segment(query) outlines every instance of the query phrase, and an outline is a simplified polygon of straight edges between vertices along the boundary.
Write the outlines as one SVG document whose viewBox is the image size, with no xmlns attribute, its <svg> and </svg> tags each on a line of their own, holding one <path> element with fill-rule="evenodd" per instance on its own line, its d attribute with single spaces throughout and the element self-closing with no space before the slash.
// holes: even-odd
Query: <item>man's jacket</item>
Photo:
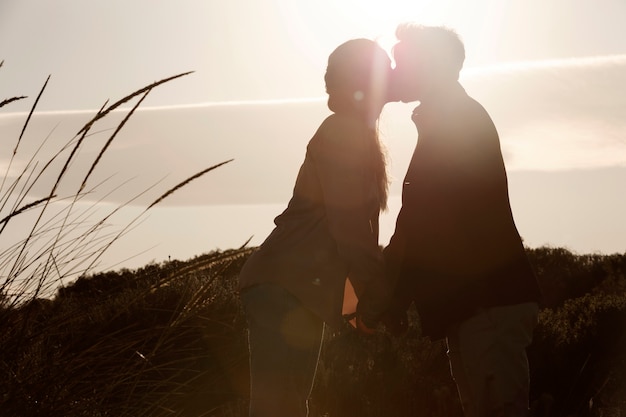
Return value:
<svg viewBox="0 0 626 417">
<path fill-rule="evenodd" d="M 402 207 L 398 217 L 395 232 L 385 253 L 389 274 L 397 283 L 394 302 L 397 309 L 405 308 L 411 301 L 415 301 L 421 320 L 423 333 L 436 338 L 443 337 L 449 325 L 469 317 L 482 308 L 539 300 L 539 289 L 514 222 L 510 207 L 506 174 L 497 131 L 489 115 L 481 105 L 466 94 L 461 85 L 457 84 L 435 102 L 422 104 L 415 109 L 413 119 L 420 135 L 403 184 Z"/>
</svg>

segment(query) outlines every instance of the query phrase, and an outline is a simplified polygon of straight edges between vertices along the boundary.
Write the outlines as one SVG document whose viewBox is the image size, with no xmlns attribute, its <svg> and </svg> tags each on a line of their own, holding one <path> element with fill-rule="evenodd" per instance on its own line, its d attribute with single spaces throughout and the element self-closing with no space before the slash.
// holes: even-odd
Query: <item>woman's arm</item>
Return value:
<svg viewBox="0 0 626 417">
<path fill-rule="evenodd" d="M 375 323 L 386 308 L 390 297 L 390 289 L 384 274 L 384 263 L 381 251 L 378 245 L 378 228 L 377 215 L 379 205 L 377 199 L 373 172 L 369 162 L 371 149 L 365 136 L 372 133 L 358 121 L 334 115 L 328 118 L 319 130 L 320 137 L 314 148 L 313 156 L 322 190 L 330 232 L 335 240 L 339 254 L 349 266 L 349 274 L 354 286 L 362 289 L 359 300 L 358 311 L 366 324 Z"/>
</svg>

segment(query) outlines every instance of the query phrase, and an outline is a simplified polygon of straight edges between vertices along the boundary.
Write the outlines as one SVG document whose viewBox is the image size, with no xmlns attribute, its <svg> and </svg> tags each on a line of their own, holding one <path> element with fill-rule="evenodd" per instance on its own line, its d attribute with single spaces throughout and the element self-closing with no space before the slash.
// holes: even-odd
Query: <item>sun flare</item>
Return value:
<svg viewBox="0 0 626 417">
<path fill-rule="evenodd" d="M 445 25 L 463 33 L 479 30 L 481 25 L 473 17 L 475 9 L 458 0 L 419 0 L 408 2 L 404 0 L 344 0 L 340 1 L 322 0 L 314 3 L 308 2 L 295 2 L 278 0 L 292 42 L 296 43 L 316 61 L 330 51 L 324 50 L 311 50 L 311 48 L 336 44 L 338 41 L 356 37 L 365 37 L 374 39 L 389 51 L 395 42 L 395 30 L 399 23 L 414 22 L 430 25 Z M 310 33 L 307 28 L 321 26 L 329 27 L 329 31 Z"/>
</svg>

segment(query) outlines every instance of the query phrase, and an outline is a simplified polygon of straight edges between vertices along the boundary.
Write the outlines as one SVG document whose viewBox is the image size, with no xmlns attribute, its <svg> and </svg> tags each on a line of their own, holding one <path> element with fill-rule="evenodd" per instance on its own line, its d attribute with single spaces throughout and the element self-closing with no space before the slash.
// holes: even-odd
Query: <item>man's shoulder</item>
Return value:
<svg viewBox="0 0 626 417">
<path fill-rule="evenodd" d="M 493 123 L 492 119 L 489 113 L 485 107 L 478 100 L 467 94 L 457 100 L 457 111 L 465 115 L 467 120 L 471 121 L 474 123 L 484 124 L 485 123 L 492 125 Z"/>
<path fill-rule="evenodd" d="M 471 111 L 487 113 L 485 107 L 476 99 L 468 94 L 464 92 L 464 94 L 458 96 L 457 101 L 458 105 L 464 107 L 469 111 Z"/>
</svg>

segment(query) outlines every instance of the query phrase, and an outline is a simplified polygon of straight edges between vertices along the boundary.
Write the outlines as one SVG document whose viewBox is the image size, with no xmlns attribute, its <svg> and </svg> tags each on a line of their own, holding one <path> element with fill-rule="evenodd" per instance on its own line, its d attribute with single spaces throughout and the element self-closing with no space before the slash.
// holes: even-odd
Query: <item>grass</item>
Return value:
<svg viewBox="0 0 626 417">
<path fill-rule="evenodd" d="M 245 392 L 245 371 L 240 372 L 239 383 L 232 377 L 234 368 L 244 369 L 247 362 L 242 314 L 232 311 L 236 296 L 232 287 L 217 279 L 237 268 L 248 250 L 243 249 L 222 253 L 215 253 L 198 259 L 186 274 L 172 264 L 161 267 L 152 265 L 138 271 L 112 272 L 94 277 L 82 277 L 70 286 L 61 288 L 53 300 L 46 302 L 30 302 L 6 315 L 10 324 L 5 329 L 23 330 L 18 324 L 28 320 L 20 345 L 15 343 L 15 333 L 3 333 L 3 365 L 10 376 L 3 386 L 8 394 L 2 408 L 17 415 L 98 415 L 127 416 L 206 415 L 212 409 L 224 406 L 224 400 L 230 396 L 234 400 Z M 223 381 L 228 374 L 232 385 Z M 204 293 L 211 293 L 209 297 L 199 297 Z"/>
<path fill-rule="evenodd" d="M 230 161 L 224 161 L 202 170 L 162 193 L 133 220 L 116 230 L 109 225 L 116 213 L 150 188 L 103 215 L 97 215 L 98 201 L 81 206 L 102 183 L 92 184 L 92 175 L 99 167 L 102 158 L 125 125 L 143 101 L 155 88 L 188 74 L 182 73 L 150 84 L 111 104 L 107 103 L 48 159 L 41 161 L 40 155 L 50 137 L 45 138 L 32 155 L 22 155 L 23 142 L 33 116 L 50 80 L 45 81 L 26 117 L 0 185 L 0 326 L 2 331 L 0 365 L 4 378 L 0 409 L 13 415 L 170 415 L 172 399 L 180 395 L 188 379 L 193 380 L 200 377 L 189 370 L 189 352 L 182 346 L 178 355 L 171 348 L 197 332 L 197 313 L 204 305 L 199 300 L 211 283 L 196 281 L 185 288 L 186 298 L 177 299 L 177 308 L 172 312 L 150 305 L 152 316 L 168 316 L 166 321 L 154 322 L 152 327 L 145 328 L 138 325 L 136 311 L 147 308 L 148 302 L 164 296 L 179 276 L 164 276 L 131 292 L 124 292 L 117 297 L 95 297 L 88 309 L 82 302 L 66 302 L 60 305 L 49 299 L 62 285 L 92 273 L 102 255 L 131 229 L 148 211 L 191 182 Z M 84 143 L 99 138 L 92 130 L 114 111 L 134 100 L 134 105 L 106 138 L 95 158 L 86 162 L 89 169 L 85 174 L 76 170 Z M 58 195 L 64 182 L 81 177 L 80 185 L 73 194 Z M 35 188 L 49 178 L 55 179 L 45 196 L 33 196 Z M 3 108 L 28 97 L 20 96 L 3 99 L 0 104 Z M 19 218 L 28 224 L 11 230 L 12 224 Z M 21 166 L 16 166 L 19 159 L 28 161 Z M 132 401 L 140 396 L 144 401 Z"/>
<path fill-rule="evenodd" d="M 108 223 L 117 211 L 140 196 L 138 195 L 99 218 L 94 218 L 90 209 L 77 208 L 77 203 L 86 200 L 100 184 L 90 185 L 90 181 L 103 156 L 144 99 L 158 86 L 189 74 L 183 73 L 153 83 L 134 92 L 111 104 L 106 103 L 76 134 L 40 166 L 39 154 L 48 139 L 47 137 L 33 155 L 25 155 L 27 162 L 14 176 L 12 172 L 26 131 L 50 79 L 45 81 L 26 118 L 0 185 L 0 278 L 0 293 L 5 304 L 16 306 L 25 300 L 46 296 L 57 287 L 60 281 L 90 272 L 104 253 L 153 207 L 192 181 L 230 161 L 225 161 L 207 168 L 188 178 L 158 197 L 136 218 L 118 231 L 109 231 Z M 136 102 L 114 129 L 91 162 L 86 161 L 90 167 L 86 174 L 72 171 L 77 165 L 76 160 L 82 156 L 80 151 L 86 140 L 96 140 L 91 133 L 93 126 L 134 98 Z M 57 195 L 61 185 L 69 178 L 78 178 L 81 174 L 83 178 L 74 194 L 62 196 Z M 31 214 L 29 226 L 20 228 L 20 236 L 6 233 L 7 228 L 18 216 L 23 217 L 27 214 Z M 56 178 L 46 196 L 33 197 L 33 191 L 45 178 Z M 20 96 L 3 100 L 0 108 L 28 97 Z M 55 203 L 64 202 L 63 209 L 58 209 Z M 91 208 L 99 206 L 96 201 Z"/>
</svg>

